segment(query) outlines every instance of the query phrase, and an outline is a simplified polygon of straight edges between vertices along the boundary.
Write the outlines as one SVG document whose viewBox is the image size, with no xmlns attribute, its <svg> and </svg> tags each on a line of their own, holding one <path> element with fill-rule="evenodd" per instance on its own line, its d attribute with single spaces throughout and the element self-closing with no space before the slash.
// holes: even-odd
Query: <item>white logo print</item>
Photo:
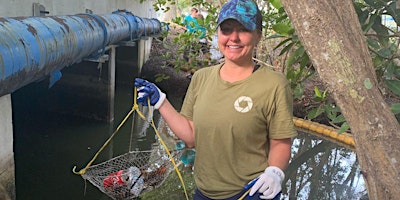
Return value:
<svg viewBox="0 0 400 200">
<path fill-rule="evenodd" d="M 253 105 L 252 99 L 250 97 L 244 96 L 239 97 L 234 103 L 234 106 L 237 111 L 243 113 L 245 113 L 251 110 Z M 239 104 L 246 105 L 248 106 L 243 107 Z"/>
</svg>

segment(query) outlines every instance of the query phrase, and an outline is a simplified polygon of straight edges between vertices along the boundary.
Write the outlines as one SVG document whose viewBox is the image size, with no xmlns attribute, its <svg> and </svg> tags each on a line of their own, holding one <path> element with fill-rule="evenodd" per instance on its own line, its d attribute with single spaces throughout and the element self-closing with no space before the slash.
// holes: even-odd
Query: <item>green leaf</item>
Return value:
<svg viewBox="0 0 400 200">
<path fill-rule="evenodd" d="M 382 49 L 381 49 L 378 51 L 379 55 L 384 56 L 382 57 L 389 58 L 392 54 L 392 53 L 390 49 L 391 48 L 384 48 Z"/>
<path fill-rule="evenodd" d="M 386 65 L 386 70 L 384 72 L 384 76 L 388 78 L 386 79 L 390 79 L 396 77 L 396 69 L 397 67 L 395 63 L 394 64 L 395 60 L 393 60 L 389 61 Z"/>
<path fill-rule="evenodd" d="M 392 104 L 390 108 L 391 110 L 395 115 L 400 113 L 400 103 L 395 103 L 393 104 Z"/>
<path fill-rule="evenodd" d="M 278 34 L 275 34 L 271 35 L 265 38 L 268 39 L 272 39 L 285 37 L 283 36 Z M 289 39 L 291 39 L 290 37 Z"/>
<path fill-rule="evenodd" d="M 284 40 L 279 43 L 274 49 L 275 50 L 281 46 L 291 41 L 292 39 L 293 38 L 288 38 Z M 281 53 L 282 55 L 282 52 Z"/>
<path fill-rule="evenodd" d="M 289 51 L 295 43 L 293 42 L 289 44 L 283 48 L 279 54 L 279 56 L 284 54 L 284 53 Z"/>
<path fill-rule="evenodd" d="M 318 108 L 314 108 L 312 109 L 311 109 L 307 116 L 307 118 L 311 120 L 312 119 L 316 118 L 317 117 L 324 112 L 324 109 Z"/>
<path fill-rule="evenodd" d="M 272 6 L 276 8 L 277 9 L 283 8 L 282 7 L 282 5 L 280 0 L 269 0 Z"/>
<path fill-rule="evenodd" d="M 400 23 L 400 10 L 395 7 L 397 7 L 396 3 L 397 3 L 396 1 L 392 1 L 390 5 L 386 7 L 387 13 L 392 17 L 394 21 L 398 24 Z"/>
<path fill-rule="evenodd" d="M 394 74 L 395 74 L 399 76 L 400 76 L 400 69 L 396 69 L 394 72 Z"/>
<path fill-rule="evenodd" d="M 288 66 L 290 66 L 296 62 L 300 58 L 304 55 L 305 51 L 304 46 L 301 46 L 292 53 L 290 55 L 286 64 Z"/>
<path fill-rule="evenodd" d="M 373 65 L 376 66 L 374 67 L 379 66 L 383 64 L 383 58 L 382 58 L 378 56 L 374 57 L 373 58 Z"/>
<path fill-rule="evenodd" d="M 377 36 L 378 39 L 381 44 L 385 46 L 388 45 L 389 41 L 389 37 L 386 37 L 389 35 L 388 28 L 382 24 L 382 15 L 379 15 L 377 14 L 373 24 L 372 29 L 376 32 Z"/>
<path fill-rule="evenodd" d="M 374 24 L 376 19 L 378 16 L 377 14 L 373 14 L 369 19 L 368 24 L 364 24 L 362 28 L 364 32 L 368 32 Z"/>
<path fill-rule="evenodd" d="M 318 87 L 316 86 L 314 86 L 314 91 L 316 96 L 322 98 L 322 94 Z"/>
<path fill-rule="evenodd" d="M 323 93 L 323 97 L 322 95 L 323 99 L 326 99 L 328 95 L 328 90 L 326 89 Z"/>
<path fill-rule="evenodd" d="M 367 20 L 369 16 L 369 13 L 367 9 L 365 9 L 366 6 L 364 4 L 356 2 L 354 2 L 354 7 L 359 19 L 360 24 L 363 25 Z"/>
<path fill-rule="evenodd" d="M 386 83 L 390 90 L 397 95 L 400 95 L 400 81 L 398 80 L 385 80 Z"/>
<path fill-rule="evenodd" d="M 377 42 L 377 41 L 370 38 L 367 38 L 368 45 L 373 48 L 377 50 L 380 48 L 379 42 Z"/>
<path fill-rule="evenodd" d="M 304 87 L 302 83 L 299 84 L 298 83 L 294 89 L 294 97 L 298 99 L 301 99 L 304 93 Z"/>
<path fill-rule="evenodd" d="M 286 74 L 287 79 L 291 81 L 292 83 L 297 81 L 295 79 L 296 75 L 294 70 L 288 70 Z"/>
<path fill-rule="evenodd" d="M 346 121 L 343 115 L 340 115 L 338 116 L 332 120 L 332 123 L 336 124 L 341 123 Z"/>
<path fill-rule="evenodd" d="M 286 17 L 287 19 L 286 11 L 285 13 L 284 7 L 282 7 L 278 9 L 278 13 L 284 16 L 281 16 L 285 18 Z"/>
<path fill-rule="evenodd" d="M 293 28 L 290 26 L 286 24 L 281 23 L 277 23 L 272 26 L 272 29 L 276 32 L 283 35 L 291 35 L 289 34 L 293 33 Z"/>
<path fill-rule="evenodd" d="M 344 122 L 340 128 L 339 131 L 339 133 L 343 133 L 347 131 L 347 129 L 348 131 L 350 127 L 348 123 L 346 122 Z"/>
<path fill-rule="evenodd" d="M 337 112 L 334 111 L 336 110 L 333 110 L 330 106 L 326 105 L 324 105 L 324 109 L 327 111 L 325 113 L 330 120 L 332 120 L 336 118 L 337 116 Z"/>
<path fill-rule="evenodd" d="M 364 0 L 365 2 L 366 3 L 371 6 L 374 6 L 375 2 L 375 0 Z"/>
</svg>

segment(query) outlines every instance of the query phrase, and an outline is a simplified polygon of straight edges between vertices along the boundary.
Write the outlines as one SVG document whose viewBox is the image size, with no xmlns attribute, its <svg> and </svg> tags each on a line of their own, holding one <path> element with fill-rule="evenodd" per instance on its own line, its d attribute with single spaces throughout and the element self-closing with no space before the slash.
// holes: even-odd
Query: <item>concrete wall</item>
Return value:
<svg viewBox="0 0 400 200">
<path fill-rule="evenodd" d="M 13 17 L 28 17 L 33 16 L 33 8 L 35 3 L 38 3 L 45 8 L 45 11 L 49 13 L 45 16 L 58 15 L 58 16 L 67 15 L 73 15 L 83 13 L 90 13 L 98 15 L 111 13 L 119 9 L 130 11 L 135 15 L 144 18 L 157 18 L 157 14 L 154 10 L 152 5 L 154 1 L 152 0 L 146 0 L 142 3 L 138 0 L 34 0 L 0 0 L 0 18 Z M 12 111 L 12 106 L 11 95 L 9 94 L 4 96 L 0 96 L 0 199 L 15 199 L 15 180 L 14 163 L 13 140 Z M 133 63 L 138 63 L 140 68 L 143 63 L 148 59 L 151 45 L 151 37 L 147 40 L 136 42 L 139 46 L 135 56 L 132 56 L 133 61 L 127 61 Z"/>
<path fill-rule="evenodd" d="M 11 105 L 11 95 L 7 95 L 0 97 L 0 158 L 0 199 L 8 199 L 15 196 L 15 189 L 14 182 L 15 178 L 14 165 L 13 140 L 12 114 Z"/>
<path fill-rule="evenodd" d="M 136 16 L 148 18 L 157 18 L 157 15 L 155 11 L 152 6 L 153 2 L 152 0 L 146 0 L 142 3 L 138 0 L 0 0 L 0 17 L 8 17 L 29 16 L 33 16 L 33 4 L 38 3 L 44 6 L 49 13 L 49 14 L 45 16 L 54 15 L 72 15 L 82 13 L 86 13 L 87 9 L 91 10 L 93 14 L 107 14 L 119 9 L 125 9 L 132 12 Z"/>
</svg>

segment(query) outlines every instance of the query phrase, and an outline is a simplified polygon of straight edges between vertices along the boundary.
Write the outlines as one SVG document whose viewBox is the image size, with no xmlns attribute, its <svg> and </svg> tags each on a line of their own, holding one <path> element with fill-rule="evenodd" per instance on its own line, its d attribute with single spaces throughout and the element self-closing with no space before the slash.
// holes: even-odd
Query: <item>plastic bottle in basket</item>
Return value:
<svg viewBox="0 0 400 200">
<path fill-rule="evenodd" d="M 125 180 L 129 180 L 127 181 L 127 185 L 131 191 L 129 192 L 135 196 L 139 196 L 141 192 L 144 188 L 144 181 L 142 177 L 141 176 L 141 172 L 139 168 L 132 166 L 127 171 L 128 178 Z"/>
<path fill-rule="evenodd" d="M 144 182 L 143 178 L 140 177 L 131 188 L 130 193 L 134 195 L 135 196 L 139 196 L 142 191 L 144 188 Z"/>
</svg>

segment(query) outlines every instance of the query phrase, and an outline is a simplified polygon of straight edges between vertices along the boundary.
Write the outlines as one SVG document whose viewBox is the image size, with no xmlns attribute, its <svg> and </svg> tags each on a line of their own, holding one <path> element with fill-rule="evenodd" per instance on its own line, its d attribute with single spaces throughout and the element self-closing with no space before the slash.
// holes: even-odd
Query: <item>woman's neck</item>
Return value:
<svg viewBox="0 0 400 200">
<path fill-rule="evenodd" d="M 230 82 L 234 82 L 242 80 L 250 76 L 253 72 L 255 64 L 253 62 L 249 62 L 245 64 L 238 65 L 237 63 L 229 62 L 225 62 L 221 68 L 220 71 L 220 77 L 224 80 Z"/>
</svg>

